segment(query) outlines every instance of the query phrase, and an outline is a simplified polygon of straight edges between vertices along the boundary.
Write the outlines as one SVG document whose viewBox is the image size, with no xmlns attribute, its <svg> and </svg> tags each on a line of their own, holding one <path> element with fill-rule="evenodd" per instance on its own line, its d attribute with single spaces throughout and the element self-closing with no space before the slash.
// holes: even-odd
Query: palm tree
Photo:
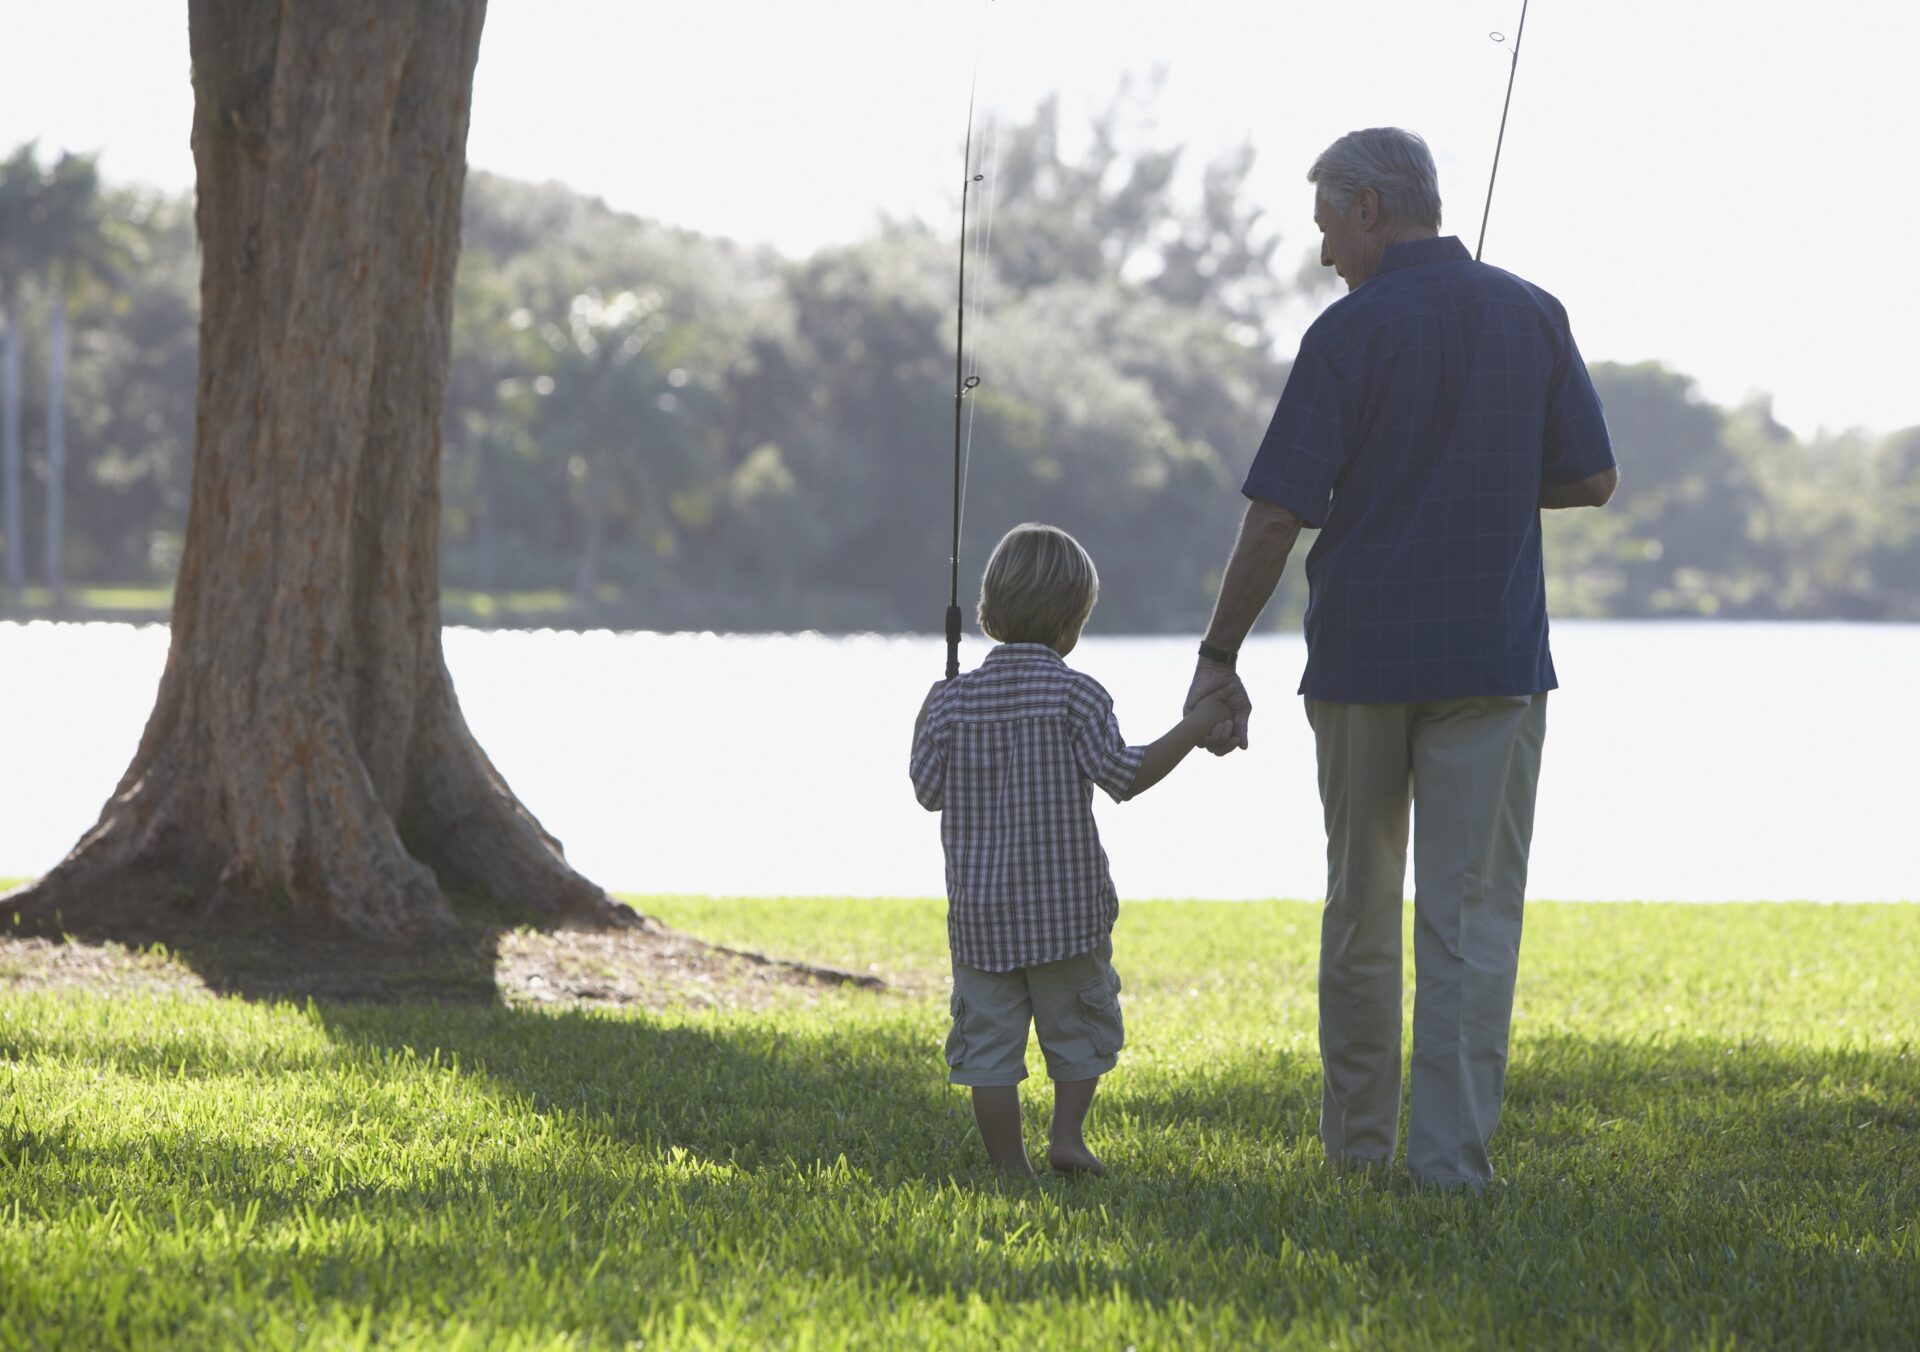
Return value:
<svg viewBox="0 0 1920 1352">
<path fill-rule="evenodd" d="M 100 192 L 97 157 L 64 153 L 45 182 L 38 251 L 46 273 L 52 311 L 48 366 L 48 480 L 46 505 L 45 578 L 55 608 L 64 605 L 64 555 L 65 401 L 66 370 L 69 353 L 68 323 L 72 307 L 97 285 L 118 285 L 134 253 L 107 220 Z"/>
</svg>

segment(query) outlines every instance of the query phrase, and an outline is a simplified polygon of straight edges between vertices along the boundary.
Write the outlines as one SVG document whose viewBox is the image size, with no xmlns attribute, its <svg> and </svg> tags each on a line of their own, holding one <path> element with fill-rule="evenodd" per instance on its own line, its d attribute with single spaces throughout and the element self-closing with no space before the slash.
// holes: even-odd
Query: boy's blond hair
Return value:
<svg viewBox="0 0 1920 1352">
<path fill-rule="evenodd" d="M 1029 522 L 1016 526 L 1003 537 L 993 551 L 983 575 L 977 615 L 981 629 L 997 642 L 1052 644 L 1086 622 L 1098 597 L 1098 574 L 1088 554 L 1072 536 L 1054 526 Z"/>
</svg>

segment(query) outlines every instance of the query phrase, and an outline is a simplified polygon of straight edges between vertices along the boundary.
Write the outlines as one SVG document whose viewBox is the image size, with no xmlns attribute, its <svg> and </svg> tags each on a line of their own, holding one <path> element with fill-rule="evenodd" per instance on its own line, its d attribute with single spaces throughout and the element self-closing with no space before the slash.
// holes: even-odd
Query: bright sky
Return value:
<svg viewBox="0 0 1920 1352">
<path fill-rule="evenodd" d="M 1506 51 L 1487 35 L 1518 26 L 1519 0 L 1380 0 L 1345 6 L 1258 0 L 721 0 L 493 0 L 481 54 L 469 154 L 473 165 L 517 177 L 560 180 L 625 210 L 798 253 L 865 233 L 881 213 L 952 223 L 969 77 L 978 49 L 982 101 L 1017 116 L 1057 89 L 1070 127 L 1108 98 L 1124 75 L 1165 67 L 1158 130 L 1201 158 L 1250 138 L 1260 155 L 1253 189 L 1280 227 L 1289 264 L 1315 243 L 1305 169 L 1324 144 L 1353 127 L 1393 122 L 1422 132 L 1437 153 L 1448 231 L 1474 243 L 1508 70 Z M 1905 239 L 1920 214 L 1920 109 L 1911 62 L 1920 50 L 1920 6 L 1901 0 L 1544 0 L 1529 15 L 1485 255 L 1561 296 L 1589 359 L 1667 359 L 1722 403 L 1770 390 L 1778 417 L 1802 433 L 1860 425 L 1880 430 L 1920 423 L 1920 253 Z M 193 180 L 185 0 L 0 0 L 7 73 L 0 91 L 0 151 L 36 135 L 46 149 L 100 150 L 108 177 L 184 190 Z"/>
</svg>

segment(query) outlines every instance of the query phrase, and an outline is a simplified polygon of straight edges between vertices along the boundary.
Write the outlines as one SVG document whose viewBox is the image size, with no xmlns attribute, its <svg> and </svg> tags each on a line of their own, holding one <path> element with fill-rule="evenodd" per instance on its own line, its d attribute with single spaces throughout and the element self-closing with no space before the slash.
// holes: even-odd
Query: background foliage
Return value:
<svg viewBox="0 0 1920 1352">
<path fill-rule="evenodd" d="M 680 629 L 935 629 L 945 599 L 952 411 L 955 242 L 917 222 L 882 221 L 869 238 L 797 261 L 622 214 L 567 189 L 473 174 L 469 184 L 445 435 L 443 575 L 452 620 Z M 970 328 L 980 358 L 962 564 L 964 588 L 1000 531 L 1022 519 L 1051 519 L 1082 536 L 1104 572 L 1100 626 L 1108 632 L 1192 631 L 1201 625 L 1242 504 L 1236 488 L 1287 375 L 1271 327 L 1276 314 L 1322 301 L 1315 275 L 1276 262 L 1281 240 L 1245 194 L 1249 152 L 1204 167 L 1198 193 L 1180 190 L 1180 151 L 1134 133 L 1124 89 L 1079 153 L 1068 154 L 1053 105 L 1004 135 L 997 171 L 991 262 L 974 261 L 983 307 Z M 0 592 L 7 610 L 164 608 L 185 524 L 192 456 L 198 270 L 190 203 L 114 187 L 21 148 L 0 169 L 0 281 L 22 341 L 23 557 L 33 571 Z M 1561 615 L 1920 619 L 1920 427 L 1877 439 L 1850 432 L 1802 442 L 1773 420 L 1764 398 L 1730 410 L 1705 402 L 1687 376 L 1654 362 L 1595 365 L 1625 477 L 1609 509 L 1549 517 L 1550 588 Z M 48 320 L 57 299 L 70 313 L 64 507 L 49 501 Z M 1297 621 L 1305 584 L 1295 568 L 1267 622 Z M 58 576 L 41 563 L 52 508 L 66 518 Z M 62 227 L 35 231 L 59 188 Z"/>
</svg>

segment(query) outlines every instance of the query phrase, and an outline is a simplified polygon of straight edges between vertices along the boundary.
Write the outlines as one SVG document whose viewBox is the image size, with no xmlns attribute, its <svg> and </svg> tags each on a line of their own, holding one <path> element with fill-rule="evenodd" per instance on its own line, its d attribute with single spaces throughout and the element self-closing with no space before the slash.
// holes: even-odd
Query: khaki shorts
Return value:
<svg viewBox="0 0 1920 1352">
<path fill-rule="evenodd" d="M 952 1026 L 944 1047 L 952 1084 L 983 1087 L 1016 1085 L 1027 1077 L 1025 1062 L 1029 1024 L 1036 1028 L 1050 1079 L 1070 1082 L 1095 1078 L 1112 1070 L 1126 1039 L 1118 995 L 1122 983 L 1111 963 L 1111 938 L 1104 935 L 1095 950 L 1059 961 L 997 974 L 953 963 Z"/>
</svg>

